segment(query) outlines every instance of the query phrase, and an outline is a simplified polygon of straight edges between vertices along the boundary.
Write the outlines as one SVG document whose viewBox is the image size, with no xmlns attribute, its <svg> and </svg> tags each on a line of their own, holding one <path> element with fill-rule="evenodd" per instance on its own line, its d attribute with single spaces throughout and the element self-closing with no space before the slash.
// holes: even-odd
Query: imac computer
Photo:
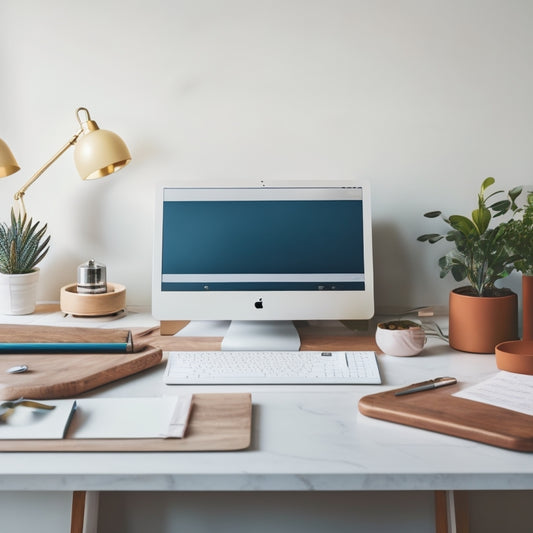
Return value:
<svg viewBox="0 0 533 533">
<path fill-rule="evenodd" d="M 222 344 L 223 350 L 298 350 L 300 342 L 293 320 L 312 320 L 368 319 L 373 316 L 374 308 L 370 191 L 367 183 L 328 180 L 321 182 L 313 181 L 281 182 L 234 185 L 179 183 L 159 186 L 156 197 L 152 300 L 152 314 L 158 320 L 230 320 L 231 324 Z"/>
</svg>

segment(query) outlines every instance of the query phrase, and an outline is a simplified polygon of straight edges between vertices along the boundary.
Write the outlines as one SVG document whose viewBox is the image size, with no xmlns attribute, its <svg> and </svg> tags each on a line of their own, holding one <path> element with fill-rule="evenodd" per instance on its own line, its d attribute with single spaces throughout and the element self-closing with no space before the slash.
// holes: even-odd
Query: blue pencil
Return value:
<svg viewBox="0 0 533 533">
<path fill-rule="evenodd" d="M 13 353 L 123 353 L 131 351 L 131 344 L 126 342 L 114 343 L 98 343 L 54 342 L 47 343 L 39 342 L 29 342 L 9 343 L 0 343 L 0 354 Z"/>
</svg>

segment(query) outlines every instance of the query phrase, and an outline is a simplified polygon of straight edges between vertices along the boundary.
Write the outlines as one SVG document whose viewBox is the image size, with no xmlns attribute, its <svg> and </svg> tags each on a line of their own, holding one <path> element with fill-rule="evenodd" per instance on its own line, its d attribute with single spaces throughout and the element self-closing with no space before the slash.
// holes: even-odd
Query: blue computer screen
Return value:
<svg viewBox="0 0 533 533">
<path fill-rule="evenodd" d="M 173 201 L 163 203 L 162 291 L 180 291 L 303 290 L 364 290 L 363 216 L 361 200 L 331 200 Z"/>
</svg>

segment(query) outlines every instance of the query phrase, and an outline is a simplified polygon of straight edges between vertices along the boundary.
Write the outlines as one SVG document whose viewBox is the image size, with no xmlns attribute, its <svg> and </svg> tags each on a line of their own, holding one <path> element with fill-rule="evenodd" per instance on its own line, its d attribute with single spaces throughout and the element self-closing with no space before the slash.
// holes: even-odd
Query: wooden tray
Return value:
<svg viewBox="0 0 533 533">
<path fill-rule="evenodd" d="M 162 349 L 147 346 L 138 352 L 117 354 L 34 354 L 0 355 L 0 400 L 10 400 L 22 397 L 34 399 L 49 399 L 75 397 L 89 390 L 141 371 L 160 363 L 162 359 Z M 7 374 L 6 369 L 19 364 L 26 364 L 30 368 L 27 372 L 19 374 Z"/>
<path fill-rule="evenodd" d="M 22 396 L 34 399 L 47 399 L 75 397 L 89 390 L 141 371 L 158 364 L 162 361 L 162 349 L 145 344 L 144 339 L 145 331 L 133 335 L 133 352 L 125 353 L 21 353 L 0 355 L 0 400 L 16 399 Z M 127 338 L 129 330 L 68 327 L 0 325 L 0 339 L 4 342 L 121 342 Z M 6 369 L 25 363 L 30 368 L 27 372 L 19 374 L 7 374 Z"/>
<path fill-rule="evenodd" d="M 251 439 L 251 419 L 252 405 L 250 393 L 206 393 L 202 394 L 194 394 L 191 416 L 185 438 L 181 439 L 78 439 L 68 438 L 57 440 L 0 440 L 0 452 L 51 452 L 55 451 L 66 452 L 139 452 L 192 451 L 220 451 L 241 450 L 249 447 Z"/>
<path fill-rule="evenodd" d="M 513 450 L 529 452 L 533 451 L 533 416 L 457 397 L 450 395 L 459 390 L 459 384 L 443 388 L 410 394 L 398 397 L 394 395 L 397 389 L 366 396 L 359 401 L 359 411 L 364 415 L 388 421 L 446 434 Z"/>
</svg>

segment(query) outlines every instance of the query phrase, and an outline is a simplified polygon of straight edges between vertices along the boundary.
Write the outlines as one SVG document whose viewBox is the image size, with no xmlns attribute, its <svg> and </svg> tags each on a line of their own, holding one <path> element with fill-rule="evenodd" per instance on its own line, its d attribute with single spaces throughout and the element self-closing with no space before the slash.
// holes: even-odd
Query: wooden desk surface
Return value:
<svg viewBox="0 0 533 533">
<path fill-rule="evenodd" d="M 339 336 L 331 333 L 317 333 L 317 329 L 304 322 L 296 322 L 301 341 L 300 350 L 372 350 L 380 353 L 373 335 L 367 332 Z M 183 321 L 162 323 L 161 328 L 155 328 L 147 332 L 143 337 L 145 341 L 164 350 L 184 350 L 199 351 L 220 350 L 223 337 L 200 337 L 172 336 L 183 329 L 189 322 Z"/>
</svg>

